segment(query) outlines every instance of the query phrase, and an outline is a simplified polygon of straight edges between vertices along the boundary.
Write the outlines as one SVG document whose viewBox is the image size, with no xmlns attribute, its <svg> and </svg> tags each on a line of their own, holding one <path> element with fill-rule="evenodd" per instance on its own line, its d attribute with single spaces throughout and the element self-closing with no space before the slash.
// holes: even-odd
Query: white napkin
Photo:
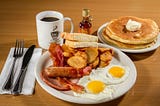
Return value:
<svg viewBox="0 0 160 106">
<path fill-rule="evenodd" d="M 28 95 L 32 95 L 34 90 L 35 82 L 34 68 L 36 64 L 36 63 L 41 55 L 42 53 L 42 49 L 38 48 L 35 48 L 31 59 L 28 65 L 28 66 L 25 77 L 22 90 L 21 94 Z M 9 73 L 11 68 L 11 64 L 13 63 L 13 58 L 14 60 L 13 56 L 14 48 L 11 48 L 5 64 L 1 72 L 0 79 L 0 94 L 11 94 L 11 89 L 10 91 L 4 90 L 2 90 L 3 85 L 5 82 Z M 22 63 L 23 57 L 19 58 L 18 58 L 15 64 L 14 73 L 14 80 L 13 84 L 14 84 L 17 77 L 19 73 Z M 24 55 L 27 49 L 26 47 L 24 50 Z"/>
</svg>

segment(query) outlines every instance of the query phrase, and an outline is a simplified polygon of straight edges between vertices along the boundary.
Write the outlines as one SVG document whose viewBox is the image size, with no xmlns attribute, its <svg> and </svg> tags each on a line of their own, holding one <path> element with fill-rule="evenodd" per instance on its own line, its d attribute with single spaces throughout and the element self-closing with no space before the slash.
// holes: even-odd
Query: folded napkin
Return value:
<svg viewBox="0 0 160 106">
<path fill-rule="evenodd" d="M 33 94 L 35 83 L 34 66 L 35 68 L 36 63 L 41 55 L 42 53 L 42 49 L 38 48 L 35 48 L 31 59 L 28 65 L 28 66 L 25 77 L 22 90 L 21 94 L 28 95 L 29 95 Z M 13 56 L 14 48 L 11 48 L 8 56 L 4 66 L 1 72 L 0 77 L 0 94 L 11 94 L 11 89 L 10 91 L 4 90 L 2 89 L 3 85 L 4 84 L 11 69 L 11 65 L 13 62 L 13 58 L 14 60 Z M 13 84 L 14 84 L 20 71 L 23 59 L 23 57 L 19 58 L 18 58 L 15 64 L 14 71 L 14 79 Z M 26 47 L 24 50 L 24 55 L 27 49 Z"/>
</svg>

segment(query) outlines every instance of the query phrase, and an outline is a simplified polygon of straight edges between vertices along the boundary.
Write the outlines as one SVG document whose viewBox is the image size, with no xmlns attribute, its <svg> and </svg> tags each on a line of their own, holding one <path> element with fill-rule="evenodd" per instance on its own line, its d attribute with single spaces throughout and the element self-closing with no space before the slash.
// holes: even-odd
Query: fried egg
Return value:
<svg viewBox="0 0 160 106">
<path fill-rule="evenodd" d="M 107 72 L 107 76 L 109 79 L 111 83 L 122 83 L 123 82 L 128 78 L 129 74 L 129 67 L 125 66 L 115 65 L 113 65 L 109 67 Z"/>
<path fill-rule="evenodd" d="M 123 82 L 128 78 L 129 74 L 129 68 L 127 66 L 119 65 L 110 64 L 110 65 L 103 68 L 101 68 L 93 69 L 89 76 L 84 76 L 79 80 L 78 84 L 84 87 L 85 90 L 84 93 L 78 93 L 74 92 L 74 95 L 77 96 L 85 98 L 91 98 L 89 99 L 99 100 L 103 99 L 112 98 L 114 93 L 116 93 L 117 85 Z"/>
<path fill-rule="evenodd" d="M 115 90 L 113 85 L 107 85 L 103 82 L 99 80 L 94 80 L 89 77 L 91 76 L 85 76 L 83 77 L 79 80 L 78 84 L 84 87 L 85 90 L 84 93 L 78 93 L 74 92 L 74 96 L 76 96 L 84 98 L 88 98 L 96 100 L 108 99 L 106 98 L 111 99 L 113 96 L 112 97 L 113 93 Z"/>
<path fill-rule="evenodd" d="M 129 67 L 121 65 L 114 65 L 112 64 L 108 66 L 103 68 L 100 68 L 92 70 L 92 72 L 90 74 L 91 79 L 97 79 L 107 84 L 118 84 L 123 82 L 128 78 L 129 74 Z"/>
</svg>

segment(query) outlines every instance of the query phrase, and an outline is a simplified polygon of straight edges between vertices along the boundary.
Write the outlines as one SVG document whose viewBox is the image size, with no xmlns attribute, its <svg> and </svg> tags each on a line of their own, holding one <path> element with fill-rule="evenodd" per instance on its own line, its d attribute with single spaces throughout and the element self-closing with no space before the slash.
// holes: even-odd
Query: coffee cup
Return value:
<svg viewBox="0 0 160 106">
<path fill-rule="evenodd" d="M 74 28 L 73 22 L 72 22 L 71 18 L 67 17 L 64 17 L 63 14 L 57 11 L 43 11 L 39 13 L 36 16 L 36 25 L 37 29 L 38 43 L 40 47 L 44 49 L 48 49 L 51 42 L 52 43 L 54 42 L 58 44 L 63 44 L 63 40 L 60 36 L 60 33 L 64 31 L 64 23 L 65 21 L 69 21 L 71 24 L 71 28 L 70 32 L 73 32 Z"/>
</svg>

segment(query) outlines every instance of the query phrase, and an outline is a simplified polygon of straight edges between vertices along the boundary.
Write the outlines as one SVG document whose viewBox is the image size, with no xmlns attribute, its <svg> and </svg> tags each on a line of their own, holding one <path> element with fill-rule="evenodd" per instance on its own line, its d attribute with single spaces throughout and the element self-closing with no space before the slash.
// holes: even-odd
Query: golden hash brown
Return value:
<svg viewBox="0 0 160 106">
<path fill-rule="evenodd" d="M 85 52 L 87 53 L 88 57 L 88 63 L 92 63 L 97 57 L 99 53 L 98 52 L 98 48 L 91 47 L 87 47 L 89 48 L 86 48 Z"/>
<path fill-rule="evenodd" d="M 110 62 L 108 61 L 109 62 L 100 61 L 99 63 L 99 67 L 102 68 L 108 65 L 109 65 Z"/>
<path fill-rule="evenodd" d="M 99 60 L 99 56 L 96 57 L 98 58 L 94 59 L 96 60 L 89 64 L 89 65 L 93 67 L 91 68 L 96 68 L 99 64 L 100 58 Z"/>
<path fill-rule="evenodd" d="M 112 58 L 112 56 L 111 52 L 107 51 L 101 54 L 100 55 L 100 60 L 106 62 L 106 61 L 110 61 Z"/>
<path fill-rule="evenodd" d="M 84 68 L 87 64 L 86 60 L 82 57 L 80 56 L 74 56 L 70 57 L 67 61 L 67 63 L 71 66 L 75 68 Z"/>
<path fill-rule="evenodd" d="M 78 48 L 74 48 L 68 47 L 68 46 L 64 44 L 63 46 L 62 44 L 63 56 L 65 57 L 65 61 L 66 65 L 68 65 L 75 68 L 83 68 L 89 65 L 90 66 L 93 68 L 102 67 L 104 67 L 108 65 L 112 58 L 113 54 L 113 50 L 110 48 L 105 48 L 99 47 L 101 48 L 93 47 Z"/>
<path fill-rule="evenodd" d="M 77 51 L 75 54 L 75 56 L 80 56 L 86 60 L 87 61 L 88 60 L 88 56 L 87 56 L 86 52 L 81 51 Z"/>
</svg>

